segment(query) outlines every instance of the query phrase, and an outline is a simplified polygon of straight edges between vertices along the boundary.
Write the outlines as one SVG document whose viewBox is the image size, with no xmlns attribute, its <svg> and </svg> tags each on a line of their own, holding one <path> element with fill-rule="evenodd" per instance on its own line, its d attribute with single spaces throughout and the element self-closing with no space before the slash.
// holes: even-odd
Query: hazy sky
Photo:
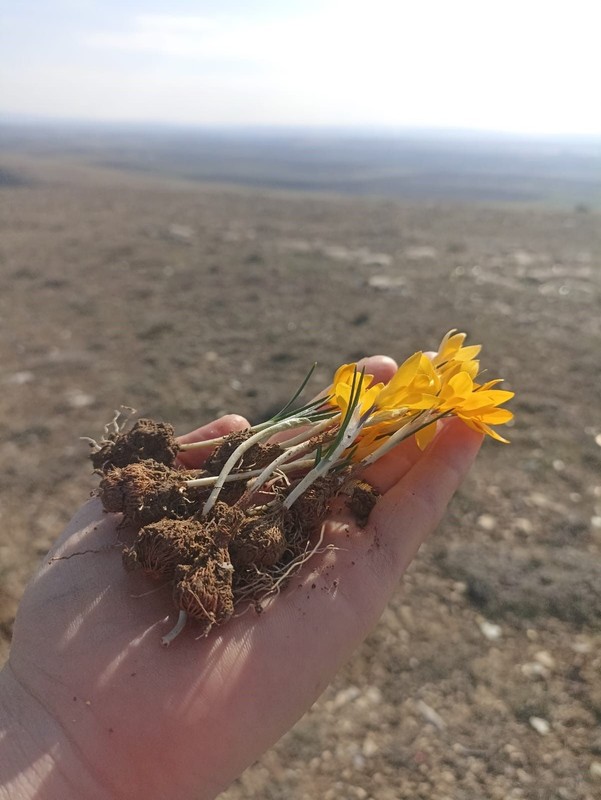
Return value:
<svg viewBox="0 0 601 800">
<path fill-rule="evenodd" d="M 601 133 L 601 43 L 598 20 L 599 0 L 203 0 L 145 0 L 14 0 L 0 0 L 0 112 L 66 118 L 218 124 L 261 124 L 395 127 L 412 126 L 473 128 L 534 133 Z"/>
</svg>

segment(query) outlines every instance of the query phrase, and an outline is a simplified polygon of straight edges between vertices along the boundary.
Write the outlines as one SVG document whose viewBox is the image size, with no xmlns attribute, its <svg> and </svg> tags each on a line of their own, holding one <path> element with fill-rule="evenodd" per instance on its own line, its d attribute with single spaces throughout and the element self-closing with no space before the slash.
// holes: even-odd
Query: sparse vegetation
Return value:
<svg viewBox="0 0 601 800">
<path fill-rule="evenodd" d="M 223 797 L 228 798 L 372 797 L 376 799 L 506 798 L 592 800 L 598 793 L 590 764 L 601 760 L 597 689 L 601 664 L 601 634 L 592 617 L 599 596 L 580 591 L 577 575 L 593 577 L 601 546 L 601 470 L 600 385 L 601 229 L 597 214 L 555 209 L 424 203 L 205 187 L 194 183 L 85 167 L 66 156 L 46 159 L 5 153 L 0 159 L 3 170 L 28 176 L 28 185 L 0 188 L 0 354 L 1 552 L 0 623 L 4 656 L 14 612 L 25 582 L 72 512 L 97 484 L 86 472 L 86 451 L 77 438 L 96 430 L 107 411 L 126 401 L 156 419 L 170 420 L 179 434 L 223 412 L 238 411 L 258 423 L 282 406 L 297 384 L 299 371 L 316 359 L 320 365 L 307 390 L 322 388 L 340 362 L 380 351 L 400 358 L 425 346 L 436 347 L 441 331 L 459 325 L 485 347 L 486 359 L 516 392 L 511 448 L 488 445 L 436 538 L 423 550 L 380 624 L 312 711 Z M 535 614 L 521 615 L 499 605 L 510 584 L 546 573 L 537 584 Z M 546 613 L 541 591 L 552 593 L 578 599 L 579 617 Z M 468 586 L 485 563 L 484 594 L 475 603 Z M 528 715 L 545 715 L 551 731 L 545 736 L 531 726 Z M 185 242 L 166 234 L 174 223 L 194 231 Z M 510 594 L 515 605 L 527 596 Z"/>
</svg>

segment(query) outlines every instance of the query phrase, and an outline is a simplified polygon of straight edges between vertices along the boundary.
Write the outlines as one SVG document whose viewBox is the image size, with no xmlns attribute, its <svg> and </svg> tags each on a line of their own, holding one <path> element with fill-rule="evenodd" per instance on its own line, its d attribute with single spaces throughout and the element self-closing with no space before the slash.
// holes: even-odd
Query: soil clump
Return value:
<svg viewBox="0 0 601 800">
<path fill-rule="evenodd" d="M 193 483 L 198 478 L 216 478 L 234 452 L 249 436 L 248 432 L 235 433 L 225 437 L 205 461 L 204 469 L 187 469 L 176 466 L 177 443 L 171 426 L 145 419 L 137 421 L 130 431 L 116 434 L 91 456 L 93 465 L 102 476 L 97 493 L 106 512 L 123 514 L 121 526 L 137 531 L 133 543 L 122 550 L 123 567 L 128 571 L 139 569 L 153 579 L 171 583 L 173 603 L 180 613 L 201 623 L 203 634 L 232 617 L 237 602 L 251 602 L 259 612 L 263 599 L 280 589 L 314 550 L 313 538 L 321 526 L 333 497 L 343 490 L 347 492 L 348 471 L 319 478 L 287 509 L 283 503 L 289 484 L 275 484 L 257 494 L 248 491 L 246 473 L 254 474 L 271 463 L 284 451 L 279 444 L 254 444 L 243 453 L 235 468 L 238 478 L 224 484 L 214 505 L 207 503 L 216 480 L 198 486 Z M 377 497 L 367 484 L 354 482 L 347 503 L 362 527 Z"/>
<path fill-rule="evenodd" d="M 141 461 L 151 459 L 158 463 L 173 466 L 179 447 L 174 435 L 174 430 L 171 425 L 164 423 L 159 423 L 141 417 L 133 426 L 130 431 L 108 434 L 107 439 L 101 443 L 99 449 L 91 453 L 90 458 L 95 469 L 103 471 L 110 467 L 123 467 Z"/>
</svg>

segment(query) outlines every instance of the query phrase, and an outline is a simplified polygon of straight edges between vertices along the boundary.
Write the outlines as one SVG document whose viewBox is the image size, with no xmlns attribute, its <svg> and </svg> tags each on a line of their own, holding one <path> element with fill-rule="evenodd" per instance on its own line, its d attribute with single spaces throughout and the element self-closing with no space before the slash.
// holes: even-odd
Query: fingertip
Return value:
<svg viewBox="0 0 601 800">
<path fill-rule="evenodd" d="M 248 429 L 251 425 L 243 416 L 236 414 L 228 414 L 177 438 L 181 444 L 188 444 L 222 437 L 231 433 Z M 178 462 L 187 468 L 197 468 L 202 464 L 211 451 L 209 447 L 198 450 L 194 449 L 186 452 L 180 452 L 178 456 Z"/>
<path fill-rule="evenodd" d="M 385 355 L 373 355 L 362 359 L 358 361 L 359 368 L 365 368 L 366 374 L 372 374 L 376 382 L 382 382 L 387 383 L 395 373 L 398 368 L 396 361 L 390 357 Z"/>
<path fill-rule="evenodd" d="M 236 414 L 227 414 L 213 421 L 179 437 L 178 440 L 181 443 L 190 443 L 218 437 L 236 431 L 240 431 L 250 427 L 250 423 L 243 416 Z"/>
<path fill-rule="evenodd" d="M 241 415 L 233 413 L 231 414 L 227 414 L 215 421 L 215 425 L 227 432 L 240 431 L 250 427 L 249 421 Z"/>
</svg>

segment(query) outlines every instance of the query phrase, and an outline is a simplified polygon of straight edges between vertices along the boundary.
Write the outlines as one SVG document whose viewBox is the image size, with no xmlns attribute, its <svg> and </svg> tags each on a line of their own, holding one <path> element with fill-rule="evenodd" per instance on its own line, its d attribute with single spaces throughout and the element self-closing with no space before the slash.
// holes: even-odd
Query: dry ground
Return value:
<svg viewBox="0 0 601 800">
<path fill-rule="evenodd" d="M 484 363 L 517 391 L 511 446 L 488 444 L 437 535 L 422 551 L 376 629 L 311 712 L 224 795 L 227 800 L 300 798 L 592 800 L 601 796 L 601 316 L 601 224 L 596 214 L 458 205 L 405 205 L 387 200 L 354 199 L 197 186 L 10 156 L 2 157 L 0 200 L 0 455 L 0 627 L 5 657 L 15 608 L 26 580 L 68 517 L 94 485 L 80 435 L 97 435 L 114 408 L 125 402 L 149 416 L 171 420 L 180 432 L 230 410 L 258 419 L 286 399 L 314 359 L 320 364 L 313 386 L 323 384 L 337 364 L 376 351 L 403 358 L 418 348 L 431 348 L 451 326 L 463 329 L 484 346 Z"/>
</svg>

